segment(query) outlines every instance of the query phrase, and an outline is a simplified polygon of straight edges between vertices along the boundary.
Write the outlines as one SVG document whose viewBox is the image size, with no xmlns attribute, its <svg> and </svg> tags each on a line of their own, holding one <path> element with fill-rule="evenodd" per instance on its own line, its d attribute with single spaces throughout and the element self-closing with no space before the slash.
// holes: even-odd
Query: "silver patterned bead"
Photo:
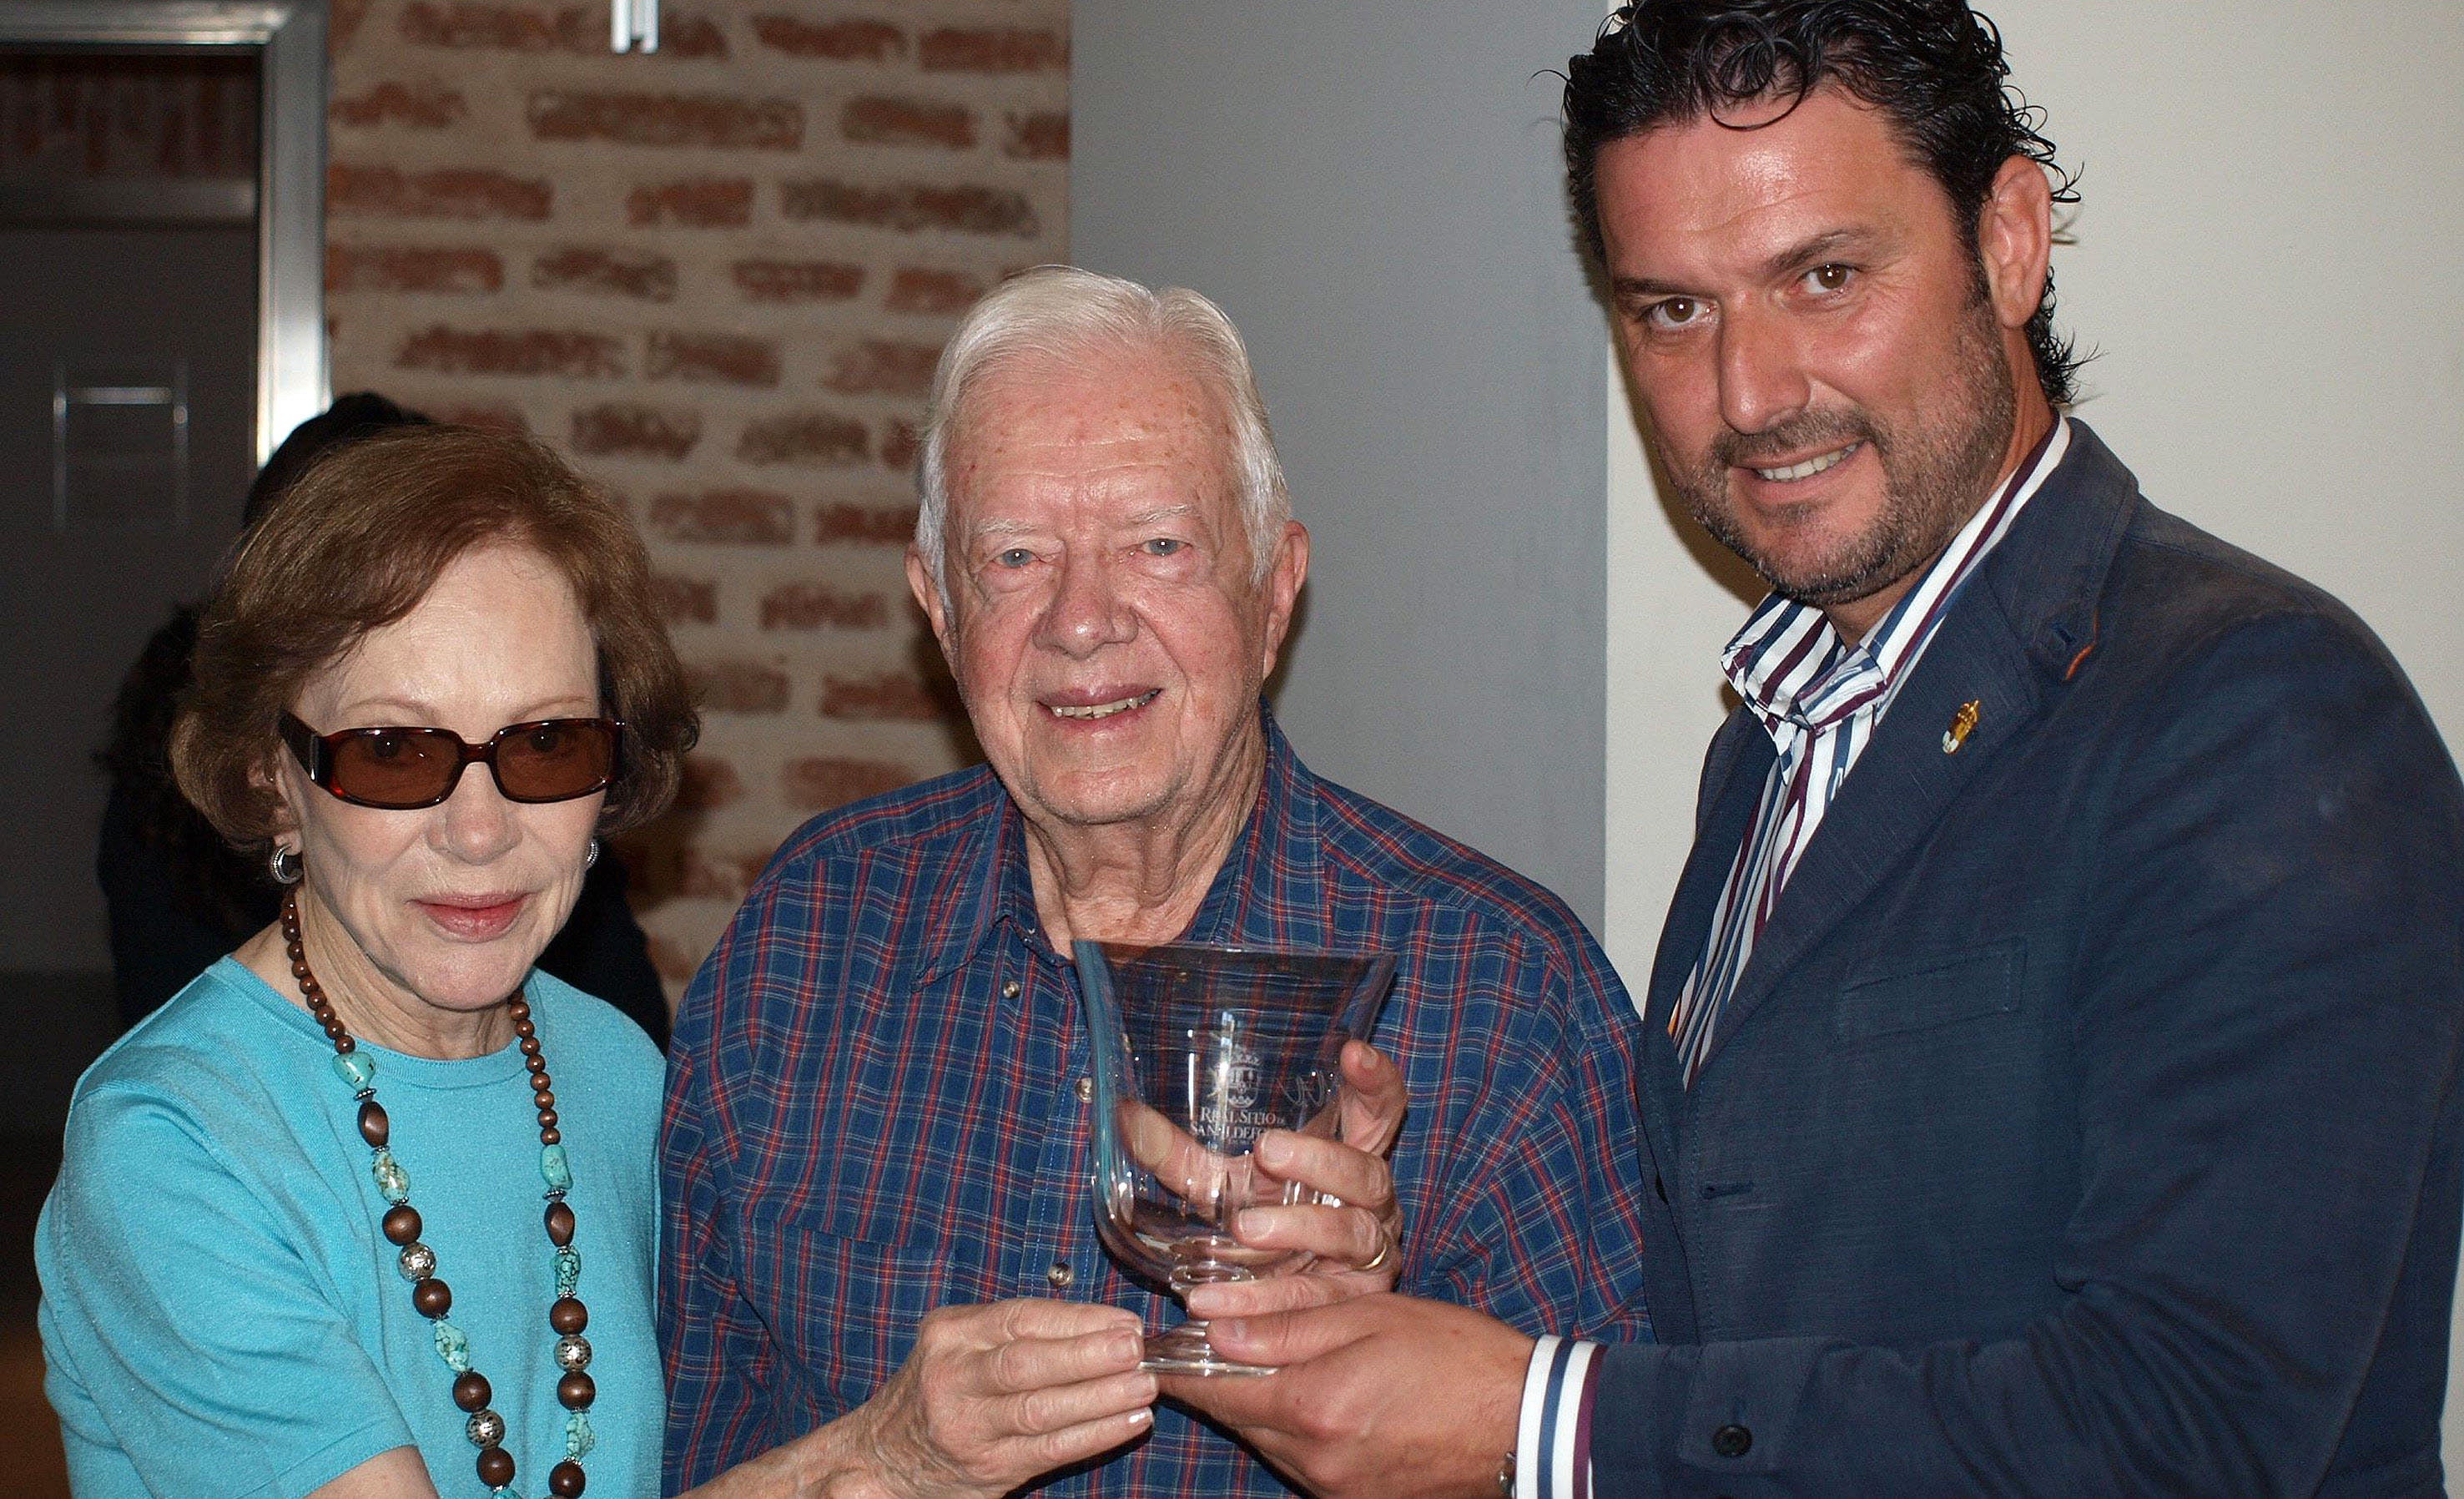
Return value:
<svg viewBox="0 0 2464 1499">
<path fill-rule="evenodd" d="M 555 1348 L 554 1360 L 560 1369 L 568 1373 L 580 1372 L 587 1368 L 592 1359 L 592 1349 L 586 1338 L 579 1334 L 568 1334 L 560 1338 Z"/>
<path fill-rule="evenodd" d="M 474 1446 L 484 1448 L 499 1445 L 504 1438 L 506 1427 L 503 1418 L 492 1408 L 473 1413 L 466 1423 L 466 1436 Z"/>
<path fill-rule="evenodd" d="M 414 1242 L 403 1247 L 398 1258 L 398 1268 L 405 1280 L 415 1282 L 430 1277 L 436 1268 L 436 1260 L 433 1250 L 422 1242 Z"/>
</svg>

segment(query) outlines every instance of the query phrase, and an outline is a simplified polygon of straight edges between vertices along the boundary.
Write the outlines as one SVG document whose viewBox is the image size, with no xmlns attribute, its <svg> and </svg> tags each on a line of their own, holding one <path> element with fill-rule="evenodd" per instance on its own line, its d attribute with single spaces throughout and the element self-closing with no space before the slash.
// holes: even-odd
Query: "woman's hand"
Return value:
<svg viewBox="0 0 2464 1499">
<path fill-rule="evenodd" d="M 924 1318 L 913 1352 L 898 1373 L 848 1420 L 859 1422 L 875 1479 L 870 1491 L 911 1499 L 1002 1495 L 1034 1477 L 1130 1442 L 1149 1428 L 1156 1387 L 1154 1377 L 1137 1369 L 1142 1353 L 1141 1325 L 1133 1314 L 1118 1309 L 1049 1300 L 1014 1300 L 988 1305 L 940 1308 Z"/>
<path fill-rule="evenodd" d="M 924 1319 L 908 1361 L 863 1407 L 681 1496 L 690 1499 L 995 1499 L 1055 1468 L 1094 1457 L 1133 1440 L 1149 1429 L 1157 1384 L 1136 1367 L 1142 1355 L 1142 1329 L 1135 1315 L 1118 1309 L 1048 1299 L 938 1308 Z"/>
</svg>

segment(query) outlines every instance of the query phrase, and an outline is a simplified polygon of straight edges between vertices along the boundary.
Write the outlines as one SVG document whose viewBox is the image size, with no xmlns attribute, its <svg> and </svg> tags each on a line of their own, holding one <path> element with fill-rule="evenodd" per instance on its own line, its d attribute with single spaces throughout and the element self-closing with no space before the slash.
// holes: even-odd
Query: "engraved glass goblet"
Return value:
<svg viewBox="0 0 2464 1499">
<path fill-rule="evenodd" d="M 1274 1127 L 1332 1138 L 1339 1129 L 1340 1051 L 1348 1039 L 1366 1040 L 1394 978 L 1394 955 L 1312 953 L 1205 945 L 1128 946 L 1079 941 L 1074 949 L 1089 1039 L 1093 1112 L 1094 1203 L 1098 1236 L 1117 1261 L 1180 1295 L 1196 1285 L 1305 1269 L 1308 1254 L 1243 1245 L 1232 1233 L 1233 1216 L 1246 1207 L 1317 1202 L 1318 1194 L 1261 1170 L 1251 1153 L 1260 1135 Z M 1224 1358 L 1208 1344 L 1203 1321 L 1189 1320 L 1148 1338 L 1143 1368 L 1156 1372 L 1205 1375 L 1271 1373 Z"/>
</svg>

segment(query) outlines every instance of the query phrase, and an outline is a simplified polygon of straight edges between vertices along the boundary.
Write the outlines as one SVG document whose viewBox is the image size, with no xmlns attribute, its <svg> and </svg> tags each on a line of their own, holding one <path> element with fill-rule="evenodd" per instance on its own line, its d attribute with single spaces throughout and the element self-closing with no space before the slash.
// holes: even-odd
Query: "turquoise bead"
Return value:
<svg viewBox="0 0 2464 1499">
<path fill-rule="evenodd" d="M 454 1372 L 458 1374 L 470 1372 L 471 1366 L 467 1336 L 448 1320 L 438 1319 L 433 1325 L 433 1341 L 440 1358 Z"/>
<path fill-rule="evenodd" d="M 568 1415 L 565 1431 L 565 1455 L 567 1460 L 579 1462 L 595 1447 L 595 1434 L 585 1412 L 576 1411 Z"/>
<path fill-rule="evenodd" d="M 542 1147 L 540 1160 L 540 1174 L 551 1191 L 562 1192 L 571 1189 L 573 1179 L 565 1150 L 561 1143 Z"/>
<path fill-rule="evenodd" d="M 554 1265 L 558 1293 L 561 1298 L 573 1296 L 577 1288 L 581 1269 L 581 1261 L 578 1252 L 569 1246 L 557 1248 Z"/>
<path fill-rule="evenodd" d="M 332 1063 L 335 1071 L 354 1093 L 372 1086 L 377 1065 L 372 1059 L 355 1050 L 351 1052 L 337 1052 Z"/>
<path fill-rule="evenodd" d="M 406 1201 L 408 1194 L 408 1180 L 407 1173 L 390 1154 L 389 1150 L 380 1149 L 374 1153 L 371 1163 L 371 1173 L 378 1189 L 387 1201 L 398 1205 Z"/>
</svg>

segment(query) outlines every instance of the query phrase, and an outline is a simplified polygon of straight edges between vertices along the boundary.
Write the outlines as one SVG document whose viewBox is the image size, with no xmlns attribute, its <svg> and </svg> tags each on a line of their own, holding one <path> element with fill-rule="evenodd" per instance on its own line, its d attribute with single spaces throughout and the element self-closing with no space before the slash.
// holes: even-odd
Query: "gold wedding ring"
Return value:
<svg viewBox="0 0 2464 1499">
<path fill-rule="evenodd" d="M 1384 1268 L 1397 1247 L 1397 1236 L 1381 1226 L 1379 1250 L 1371 1260 L 1353 1268 L 1361 1273 L 1373 1272 Z"/>
</svg>

